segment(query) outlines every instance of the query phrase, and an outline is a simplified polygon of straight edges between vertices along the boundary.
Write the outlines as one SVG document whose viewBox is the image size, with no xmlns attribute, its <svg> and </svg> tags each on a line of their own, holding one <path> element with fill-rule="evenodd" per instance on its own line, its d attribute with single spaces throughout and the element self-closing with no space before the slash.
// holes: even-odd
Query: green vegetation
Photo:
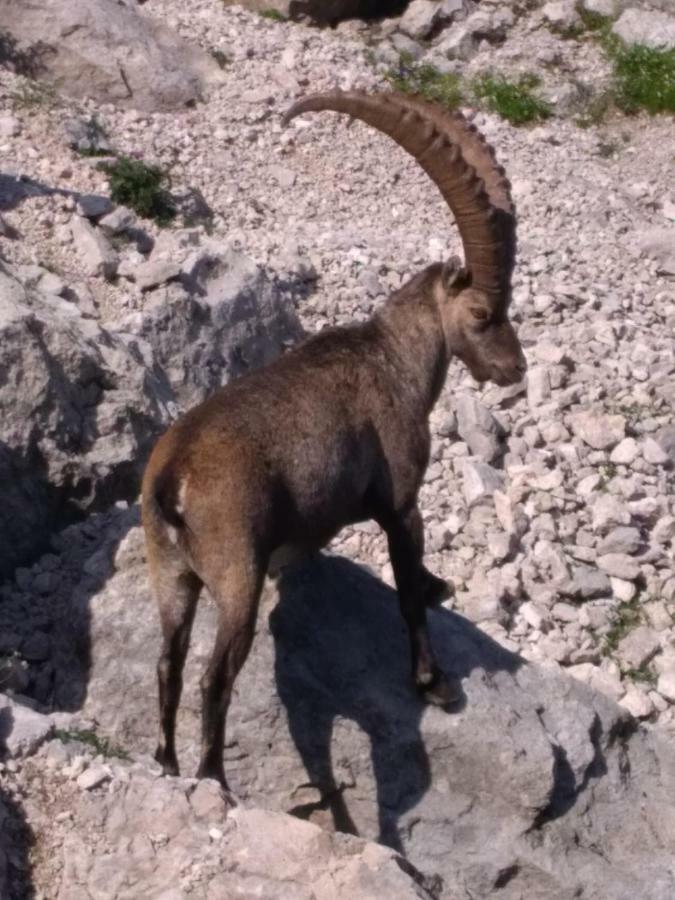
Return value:
<svg viewBox="0 0 675 900">
<path fill-rule="evenodd" d="M 587 10 L 579 2 L 576 8 L 583 27 L 582 32 L 595 32 L 608 33 L 613 20 L 610 16 L 605 16 L 599 13 Z"/>
<path fill-rule="evenodd" d="M 444 74 L 430 64 L 419 64 L 407 53 L 401 53 L 398 68 L 389 71 L 386 76 L 394 89 L 404 93 L 417 94 L 427 99 L 438 103 L 451 110 L 456 108 L 463 102 L 460 79 L 458 75 L 451 73 Z"/>
<path fill-rule="evenodd" d="M 640 596 L 639 594 L 629 602 L 624 602 L 618 607 L 614 621 L 609 631 L 605 637 L 604 646 L 602 651 L 604 655 L 610 655 L 615 652 L 621 639 L 627 635 L 631 630 L 641 623 L 642 619 L 642 613 Z"/>
<path fill-rule="evenodd" d="M 624 674 L 629 678 L 635 682 L 640 682 L 652 686 L 656 684 L 658 677 L 653 668 L 647 663 L 636 669 L 630 669 Z"/>
<path fill-rule="evenodd" d="M 68 729 L 64 730 L 58 729 L 54 733 L 55 737 L 63 742 L 77 741 L 93 748 L 97 754 L 107 758 L 113 757 L 125 760 L 130 759 L 129 754 L 124 750 L 111 743 L 108 738 L 98 736 L 93 730 L 81 729 Z"/>
<path fill-rule="evenodd" d="M 524 74 L 514 83 L 499 75 L 485 73 L 473 81 L 473 90 L 477 98 L 485 104 L 489 110 L 497 113 L 514 125 L 521 125 L 546 119 L 552 115 L 552 109 L 548 103 L 536 95 L 535 91 L 541 80 L 533 74 Z"/>
<path fill-rule="evenodd" d="M 675 50 L 659 50 L 640 45 L 626 46 L 619 42 L 613 42 L 609 46 L 609 53 L 614 66 L 614 89 L 616 105 L 625 113 L 632 114 L 644 109 L 651 114 L 666 112 L 675 113 Z"/>
<path fill-rule="evenodd" d="M 264 18 L 274 21 L 279 22 L 284 22 L 288 20 L 286 18 L 279 10 L 272 8 L 260 10 L 260 15 Z"/>
<path fill-rule="evenodd" d="M 209 52 L 212 57 L 216 62 L 221 69 L 225 69 L 231 61 L 230 57 L 224 52 L 216 48 L 212 48 Z"/>
<path fill-rule="evenodd" d="M 17 88 L 10 93 L 10 101 L 14 109 L 33 109 L 44 106 L 52 106 L 56 101 L 56 94 L 54 88 L 48 84 L 27 79 L 21 83 Z"/>
<path fill-rule="evenodd" d="M 154 219 L 159 225 L 167 225 L 176 214 L 175 206 L 167 189 L 169 178 L 168 174 L 158 166 L 149 165 L 141 161 L 122 156 L 113 163 L 103 167 L 110 180 L 110 192 L 113 202 L 130 207 L 141 217 Z"/>
</svg>

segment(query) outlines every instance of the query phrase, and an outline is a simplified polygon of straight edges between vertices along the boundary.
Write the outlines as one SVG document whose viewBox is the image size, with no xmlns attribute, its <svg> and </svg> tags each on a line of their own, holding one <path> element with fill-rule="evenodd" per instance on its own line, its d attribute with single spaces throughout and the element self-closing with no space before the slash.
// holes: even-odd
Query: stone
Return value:
<svg viewBox="0 0 675 900">
<path fill-rule="evenodd" d="M 77 208 L 80 215 L 89 219 L 96 219 L 109 213 L 113 210 L 113 205 L 110 199 L 105 196 L 89 194 L 82 194 L 77 197 Z"/>
<path fill-rule="evenodd" d="M 283 166 L 275 165 L 269 168 L 272 176 L 282 188 L 291 188 L 295 183 L 297 177 L 295 171 Z"/>
<path fill-rule="evenodd" d="M 669 702 L 675 704 L 675 666 L 661 673 L 657 681 L 656 688 L 659 694 Z"/>
<path fill-rule="evenodd" d="M 641 252 L 653 259 L 657 262 L 659 273 L 665 275 L 675 275 L 675 257 L 674 228 L 652 227 L 640 231 L 633 235 L 633 239 Z M 670 18 L 673 25 L 673 34 L 675 34 L 675 18 Z M 661 36 L 666 40 L 666 32 Z M 627 10 L 626 14 L 636 11 Z M 675 37 L 673 40 L 675 45 Z"/>
<path fill-rule="evenodd" d="M 469 507 L 482 498 L 492 495 L 494 491 L 503 489 L 503 477 L 500 472 L 490 466 L 486 463 L 475 459 L 469 458 L 462 461 L 463 490 L 466 503 Z"/>
<path fill-rule="evenodd" d="M 15 116 L 9 113 L 0 116 L 0 139 L 5 139 L 18 136 L 21 132 L 21 123 Z"/>
<path fill-rule="evenodd" d="M 625 465 L 629 465 L 640 455 L 640 447 L 637 441 L 633 438 L 628 437 L 621 441 L 612 451 L 610 455 L 610 461 L 616 464 Z"/>
<path fill-rule="evenodd" d="M 625 580 L 632 581 L 636 579 L 640 573 L 640 568 L 637 562 L 627 555 L 620 553 L 608 553 L 598 557 L 597 562 L 598 567 L 609 575 L 615 577 Z"/>
<path fill-rule="evenodd" d="M 302 336 L 302 329 L 292 305 L 262 268 L 240 251 L 214 244 L 205 244 L 181 265 L 181 284 L 174 283 L 152 293 L 144 308 L 140 334 L 152 348 L 158 363 L 165 369 L 180 400 L 187 406 L 199 402 L 229 379 L 273 360 Z"/>
<path fill-rule="evenodd" d="M 553 605 L 552 612 L 553 618 L 561 622 L 569 623 L 570 622 L 577 622 L 579 615 L 579 609 L 571 604 L 563 602 L 559 602 Z"/>
<path fill-rule="evenodd" d="M 632 716 L 638 719 L 649 718 L 654 711 L 654 704 L 645 692 L 633 687 L 628 689 L 624 697 L 619 701 L 621 706 L 628 710 Z"/>
<path fill-rule="evenodd" d="M 658 544 L 666 544 L 672 542 L 675 538 L 675 516 L 667 515 L 659 518 L 651 532 L 651 539 Z"/>
<path fill-rule="evenodd" d="M 166 378 L 156 367 L 148 368 L 138 348 L 88 319 L 82 318 L 73 303 L 25 287 L 13 269 L 0 262 L 0 361 L 3 368 L 13 373 L 12 379 L 0 384 L 0 470 L 3 482 L 3 505 L 0 514 L 0 573 L 4 576 L 45 548 L 51 535 L 79 515 L 108 503 L 135 496 L 144 461 L 157 434 L 167 426 L 174 397 Z M 50 571 L 46 588 L 50 591 L 54 576 Z"/>
<path fill-rule="evenodd" d="M 636 553 L 639 549 L 642 543 L 640 532 L 637 528 L 631 527 L 620 527 L 610 530 L 597 546 L 597 550 L 600 555 L 611 553 L 632 554 Z"/>
<path fill-rule="evenodd" d="M 639 669 L 651 660 L 660 648 L 660 640 L 657 632 L 651 627 L 644 625 L 639 625 L 622 638 L 618 644 L 617 653 L 624 669 Z"/>
<path fill-rule="evenodd" d="M 135 4 L 110 3 L 105 0 L 41 0 L 19 10 L 13 0 L 0 0 L 0 20 L 19 51 L 35 46 L 42 47 L 39 75 L 55 85 L 59 90 L 75 98 L 89 98 L 145 110 L 181 109 L 205 96 L 209 86 L 222 80 L 223 74 L 214 59 L 198 46 L 189 44 L 158 22 L 140 13 Z"/>
<path fill-rule="evenodd" d="M 79 216 L 74 216 L 70 224 L 72 236 L 78 252 L 88 274 L 111 279 L 116 275 L 118 263 L 118 255 L 104 235 L 84 218 Z"/>
<path fill-rule="evenodd" d="M 555 0 L 555 2 L 549 2 L 544 5 L 542 9 L 542 15 L 547 22 L 556 30 L 564 32 L 579 26 L 581 24 L 581 20 L 577 11 L 575 0 Z"/>
<path fill-rule="evenodd" d="M 436 32 L 464 13 L 464 0 L 411 0 L 399 22 L 399 27 L 402 32 L 417 41 L 428 39 Z"/>
<path fill-rule="evenodd" d="M 502 449 L 500 439 L 502 431 L 499 425 L 487 408 L 472 393 L 463 393 L 458 396 L 456 403 L 457 428 L 460 437 L 467 443 L 472 454 L 478 457 L 487 463 L 492 462 L 500 453 Z"/>
<path fill-rule="evenodd" d="M 106 214 L 99 220 L 98 224 L 101 229 L 107 233 L 113 235 L 123 233 L 135 225 L 136 217 L 133 211 L 124 206 L 118 206 Z"/>
<path fill-rule="evenodd" d="M 142 291 L 149 290 L 176 278 L 181 274 L 182 269 L 182 265 L 180 261 L 175 259 L 160 259 L 148 260 L 137 267 L 134 271 L 134 278 L 137 285 Z"/>
<path fill-rule="evenodd" d="M 64 850 L 64 864 L 57 899 L 66 900 L 77 897 L 109 894 L 113 883 L 123 878 L 136 897 L 160 897 L 173 900 L 189 895 L 214 898 L 258 896 L 276 900 L 291 897 L 301 900 L 335 900 L 339 897 L 367 900 L 381 893 L 392 900 L 433 900 L 424 885 L 425 877 L 392 849 L 345 834 L 331 834 L 316 825 L 281 812 L 238 806 L 230 811 L 217 827 L 201 820 L 190 807 L 192 784 L 182 779 L 152 779 L 142 772 L 134 772 L 112 797 L 83 792 L 73 811 L 74 827 L 70 827 Z M 84 824 L 94 817 L 97 824 L 95 831 Z"/>
<path fill-rule="evenodd" d="M 110 779 L 111 774 L 110 769 L 106 766 L 97 765 L 89 767 L 75 779 L 77 784 L 82 790 L 90 791 L 100 786 Z"/>
<path fill-rule="evenodd" d="M 619 526 L 625 526 L 629 525 L 631 518 L 629 510 L 626 508 L 626 504 L 616 497 L 608 494 L 604 494 L 599 496 L 593 501 L 591 509 L 592 525 L 594 531 L 602 533 L 608 531 L 614 527 Z"/>
<path fill-rule="evenodd" d="M 584 441 L 587 445 L 596 450 L 607 450 L 612 448 L 621 441 L 625 434 L 626 422 L 624 416 L 598 413 L 591 411 L 585 411 L 571 415 L 571 425 L 573 433 Z"/>
<path fill-rule="evenodd" d="M 592 13 L 609 18 L 613 18 L 618 15 L 630 0 L 580 0 L 580 8 L 586 12 Z"/>
<path fill-rule="evenodd" d="M 23 757 L 32 755 L 38 748 L 52 733 L 54 726 L 49 717 L 33 710 L 0 693 L 0 752 L 4 752 L 11 758 Z"/>
<path fill-rule="evenodd" d="M 467 22 L 455 23 L 449 28 L 443 31 L 440 37 L 434 44 L 434 53 L 451 60 L 469 60 L 478 48 L 478 41 L 472 29 Z"/>
<path fill-rule="evenodd" d="M 607 596 L 611 594 L 611 587 L 609 578 L 605 573 L 597 569 L 586 566 L 576 566 L 573 571 L 573 589 L 584 599 Z"/>
<path fill-rule="evenodd" d="M 644 858 L 633 864 L 625 854 L 625 832 L 615 850 L 613 823 L 628 821 L 640 837 L 652 871 L 664 879 L 672 861 L 672 846 L 659 844 L 647 823 L 658 816 L 660 839 L 675 832 L 675 807 L 667 767 L 673 752 L 657 733 L 626 730 L 620 743 L 613 738 L 627 714 L 607 697 L 570 679 L 555 668 L 525 665 L 467 621 L 443 609 L 429 612 L 431 633 L 441 666 L 461 678 L 466 701 L 457 713 L 422 707 L 409 682 L 407 641 L 393 591 L 344 558 L 321 558 L 297 570 L 286 569 L 278 589 L 267 586 L 250 659 L 240 673 L 228 719 L 226 769 L 232 790 L 251 808 L 263 802 L 278 813 L 306 803 L 310 821 L 333 827 L 334 817 L 347 815 L 363 839 L 381 838 L 402 848 L 411 864 L 444 884 L 442 895 L 454 896 L 462 885 L 475 896 L 485 897 L 485 871 L 494 879 L 495 844 L 485 845 L 485 827 L 497 834 L 506 859 L 520 859 L 515 885 L 522 897 L 572 891 L 585 852 L 574 848 L 598 841 L 605 861 L 600 867 L 584 865 L 584 885 L 590 896 L 615 896 L 644 882 Z M 159 636 L 148 588 L 140 529 L 131 527 L 119 565 L 87 598 L 88 622 L 78 622 L 89 642 L 89 662 L 72 653 L 77 618 L 59 613 L 54 693 L 59 703 L 97 720 L 100 734 L 137 753 L 151 751 L 156 740 L 155 675 Z M 184 864 L 178 836 L 190 834 L 185 822 L 193 815 L 180 779 L 151 779 L 143 785 L 133 778 L 105 801 L 116 816 L 107 818 L 106 840 L 96 845 L 116 846 L 108 826 L 124 841 L 125 866 L 133 864 L 128 849 L 129 834 L 161 831 L 170 837 L 163 863 L 149 869 L 170 879 L 172 868 Z M 195 622 L 177 736 L 182 766 L 191 772 L 199 752 L 199 679 L 212 648 L 215 611 L 210 604 L 201 605 Z M 569 804 L 569 787 L 557 787 L 555 760 L 564 750 L 576 786 L 581 790 L 600 746 L 605 774 L 595 776 L 593 794 L 583 804 Z M 543 810 L 555 811 L 545 826 L 556 846 L 565 839 L 566 857 L 563 866 L 539 843 L 521 839 Z M 617 676 L 589 664 L 594 680 L 620 697 L 625 693 Z M 234 830 L 207 814 L 196 847 L 209 847 L 208 829 L 222 830 L 224 842 Z M 326 871 L 320 849 L 291 856 L 293 872 L 308 870 L 308 858 Z M 232 866 L 204 866 L 220 879 L 232 878 Z M 272 852 L 256 848 L 243 855 L 260 865 Z M 213 896 L 228 896 L 227 881 L 214 882 Z M 156 887 L 134 886 L 137 895 L 152 896 Z M 77 852 L 84 866 L 91 853 L 89 846 Z M 241 860 L 231 845 L 227 845 L 227 860 Z M 658 809 L 643 801 L 645 796 L 658 796 Z M 336 784 L 345 784 L 338 800 L 333 799 Z M 252 823 L 252 833 L 263 833 L 262 822 Z M 578 832 L 579 844 L 562 836 Z M 602 791 L 603 803 L 595 806 L 593 797 Z M 462 821 L 449 830 L 442 823 Z M 288 868 L 276 872 L 294 878 Z"/>
<path fill-rule="evenodd" d="M 612 32 L 627 44 L 639 44 L 658 49 L 675 49 L 675 17 L 665 12 L 640 8 L 629 8 L 624 11 L 612 27 Z"/>
<path fill-rule="evenodd" d="M 675 426 L 668 425 L 663 427 L 650 438 L 646 438 L 644 450 L 645 459 L 649 462 L 659 465 L 668 464 L 675 465 Z"/>
</svg>

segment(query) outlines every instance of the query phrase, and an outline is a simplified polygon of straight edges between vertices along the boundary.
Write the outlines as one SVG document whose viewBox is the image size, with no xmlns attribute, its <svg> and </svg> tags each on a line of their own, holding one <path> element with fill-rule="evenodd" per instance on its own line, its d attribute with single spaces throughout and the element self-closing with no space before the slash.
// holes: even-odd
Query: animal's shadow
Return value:
<svg viewBox="0 0 675 900">
<path fill-rule="evenodd" d="M 350 786 L 335 778 L 331 749 L 332 731 L 337 719 L 353 720 L 368 736 L 377 797 L 380 842 L 402 851 L 398 822 L 403 814 L 415 806 L 431 785 L 431 770 L 420 723 L 426 707 L 412 686 L 407 635 L 395 592 L 356 564 L 338 557 L 320 557 L 309 564 L 285 570 L 279 582 L 279 601 L 270 616 L 270 627 L 276 643 L 275 675 L 279 696 L 286 709 L 291 736 L 307 770 L 309 784 L 319 789 L 322 800 L 297 806 L 292 812 L 306 819 L 319 810 L 329 810 L 336 830 L 359 833 L 349 807 Z M 448 673 L 464 679 L 477 666 L 489 673 L 500 670 L 515 671 L 523 661 L 493 642 L 462 617 L 443 608 L 429 613 L 430 633 L 439 664 Z M 447 714 L 457 713 L 467 700 L 464 696 Z"/>
</svg>

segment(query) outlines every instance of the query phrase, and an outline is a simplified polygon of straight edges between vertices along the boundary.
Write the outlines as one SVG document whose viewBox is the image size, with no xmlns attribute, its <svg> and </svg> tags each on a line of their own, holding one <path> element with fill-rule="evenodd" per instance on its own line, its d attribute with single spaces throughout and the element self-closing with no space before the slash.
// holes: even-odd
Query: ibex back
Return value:
<svg viewBox="0 0 675 900">
<path fill-rule="evenodd" d="M 458 114 L 448 114 L 422 100 L 392 93 L 369 95 L 353 92 L 309 96 L 290 109 L 287 119 L 306 111 L 329 109 L 350 114 L 394 138 L 417 159 L 437 185 L 455 216 L 465 248 L 465 267 L 456 260 L 430 266 L 391 296 L 367 323 L 326 330 L 264 368 L 232 382 L 182 417 L 159 441 L 150 460 L 143 483 L 143 516 L 152 584 L 158 603 L 164 642 L 158 667 L 161 728 L 156 757 L 167 774 L 177 774 L 175 722 L 191 628 L 200 589 L 205 585 L 217 604 L 218 621 L 214 652 L 201 682 L 203 701 L 202 747 L 198 776 L 215 778 L 225 785 L 223 758 L 225 719 L 234 681 L 249 652 L 263 580 L 275 558 L 286 551 L 318 549 L 347 524 L 373 518 L 386 533 L 403 616 L 408 627 L 414 683 L 423 698 L 445 706 L 454 699 L 453 687 L 434 660 L 426 625 L 426 607 L 447 596 L 446 584 L 423 566 L 423 527 L 416 500 L 431 451 L 428 418 L 444 382 L 451 356 L 460 357 L 478 381 L 492 380 L 503 386 L 520 380 L 526 370 L 523 354 L 507 315 L 515 250 L 515 217 L 507 181 L 482 136 Z"/>
</svg>

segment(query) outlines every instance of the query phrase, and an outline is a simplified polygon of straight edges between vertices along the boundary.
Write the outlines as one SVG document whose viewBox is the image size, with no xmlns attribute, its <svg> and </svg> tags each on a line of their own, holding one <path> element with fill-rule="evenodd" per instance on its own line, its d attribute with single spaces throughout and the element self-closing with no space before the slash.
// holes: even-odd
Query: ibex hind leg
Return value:
<svg viewBox="0 0 675 900">
<path fill-rule="evenodd" d="M 226 718 L 235 679 L 247 657 L 253 640 L 257 610 L 266 568 L 251 557 L 240 559 L 232 566 L 210 587 L 218 609 L 218 622 L 215 644 L 209 664 L 201 680 L 202 704 L 202 739 L 201 756 L 197 778 L 213 778 L 227 789 L 223 763 Z"/>
<path fill-rule="evenodd" d="M 174 558 L 162 558 L 155 553 L 150 560 L 151 580 L 158 605 L 162 634 L 162 648 L 157 667 L 159 702 L 160 731 L 155 757 L 162 767 L 164 774 L 177 776 L 179 772 L 175 743 L 175 733 L 176 717 L 182 691 L 184 666 L 189 646 L 191 630 L 202 583 L 196 574 Z"/>
</svg>

